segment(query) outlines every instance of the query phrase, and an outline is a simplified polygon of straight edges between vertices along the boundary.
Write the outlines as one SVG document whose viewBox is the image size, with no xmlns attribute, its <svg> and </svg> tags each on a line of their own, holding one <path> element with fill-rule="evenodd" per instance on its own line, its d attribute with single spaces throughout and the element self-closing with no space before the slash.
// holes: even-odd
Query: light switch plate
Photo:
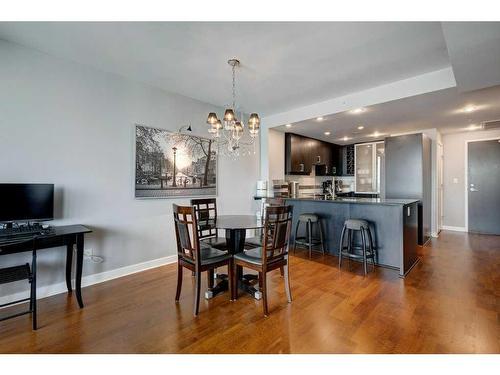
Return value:
<svg viewBox="0 0 500 375">
<path fill-rule="evenodd" d="M 453 182 L 454 184 L 458 184 L 458 178 L 454 177 L 456 178 L 453 178 Z"/>
</svg>

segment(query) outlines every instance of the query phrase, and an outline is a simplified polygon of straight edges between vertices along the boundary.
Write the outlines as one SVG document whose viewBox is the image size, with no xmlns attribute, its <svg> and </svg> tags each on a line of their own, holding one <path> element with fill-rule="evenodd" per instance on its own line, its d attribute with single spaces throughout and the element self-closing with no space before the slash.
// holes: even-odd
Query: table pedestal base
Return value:
<svg viewBox="0 0 500 375">
<path fill-rule="evenodd" d="M 251 274 L 245 274 L 238 282 L 238 288 L 251 296 L 257 300 L 260 300 L 262 297 L 262 293 L 256 285 L 254 284 L 258 283 L 258 276 Z M 215 274 L 215 279 L 219 281 L 215 285 L 212 289 L 208 289 L 205 293 L 205 299 L 209 300 L 222 293 L 228 291 L 229 287 L 228 279 L 228 275 L 224 274 Z"/>
</svg>

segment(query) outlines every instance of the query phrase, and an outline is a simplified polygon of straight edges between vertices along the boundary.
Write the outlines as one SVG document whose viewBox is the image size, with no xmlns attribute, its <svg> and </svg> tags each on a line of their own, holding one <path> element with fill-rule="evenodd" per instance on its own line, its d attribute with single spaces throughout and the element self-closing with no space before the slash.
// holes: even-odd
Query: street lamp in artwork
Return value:
<svg viewBox="0 0 500 375">
<path fill-rule="evenodd" d="M 173 152 L 173 181 L 172 186 L 175 187 L 177 186 L 176 181 L 176 157 L 177 147 L 174 147 L 172 148 Z"/>
</svg>

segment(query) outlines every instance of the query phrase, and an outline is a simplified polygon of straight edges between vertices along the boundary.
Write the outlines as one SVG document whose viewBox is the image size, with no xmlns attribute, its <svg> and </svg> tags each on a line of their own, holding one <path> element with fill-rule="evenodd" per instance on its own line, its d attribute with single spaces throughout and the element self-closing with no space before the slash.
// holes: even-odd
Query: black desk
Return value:
<svg viewBox="0 0 500 375">
<path fill-rule="evenodd" d="M 76 245 L 76 281 L 75 286 L 76 296 L 80 309 L 84 306 L 81 293 L 81 285 L 84 249 L 84 234 L 93 232 L 90 229 L 82 225 L 68 225 L 66 226 L 53 226 L 53 230 L 50 234 L 34 236 L 35 246 L 37 250 L 57 247 L 66 246 L 66 283 L 68 292 L 72 292 L 71 278 L 71 274 L 73 258 L 73 246 Z M 5 255 L 31 251 L 23 246 L 6 244 L 2 245 L 2 240 L 0 237 L 0 256 Z"/>
</svg>

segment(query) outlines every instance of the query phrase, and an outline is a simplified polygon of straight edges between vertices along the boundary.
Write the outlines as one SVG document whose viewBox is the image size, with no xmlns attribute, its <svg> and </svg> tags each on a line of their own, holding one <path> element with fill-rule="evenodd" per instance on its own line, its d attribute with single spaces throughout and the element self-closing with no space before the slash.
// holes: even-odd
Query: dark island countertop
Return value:
<svg viewBox="0 0 500 375">
<path fill-rule="evenodd" d="M 333 199 L 316 198 L 308 197 L 299 198 L 285 198 L 286 200 L 291 201 L 309 201 L 331 203 L 348 203 L 378 205 L 407 205 L 415 203 L 420 201 L 417 199 L 398 199 L 376 198 L 370 198 L 348 197 L 337 197 Z"/>
</svg>

